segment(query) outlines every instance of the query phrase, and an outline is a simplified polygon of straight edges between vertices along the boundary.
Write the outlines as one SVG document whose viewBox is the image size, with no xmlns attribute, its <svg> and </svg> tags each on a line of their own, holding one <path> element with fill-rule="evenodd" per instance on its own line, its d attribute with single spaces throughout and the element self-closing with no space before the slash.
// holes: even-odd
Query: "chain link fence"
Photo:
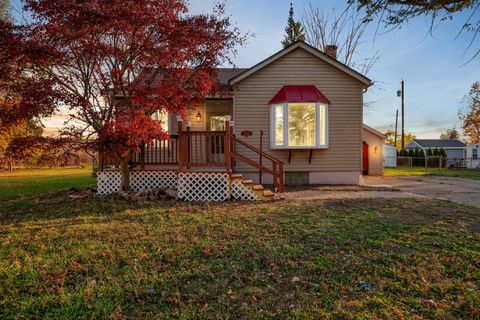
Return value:
<svg viewBox="0 0 480 320">
<path fill-rule="evenodd" d="M 447 173 L 453 171 L 459 171 L 463 170 L 468 171 L 480 171 L 480 159 L 472 158 L 447 157 L 437 156 L 415 157 L 405 157 L 397 157 L 397 168 L 409 171 L 413 174 L 415 173 L 422 174 L 438 174 Z"/>
</svg>

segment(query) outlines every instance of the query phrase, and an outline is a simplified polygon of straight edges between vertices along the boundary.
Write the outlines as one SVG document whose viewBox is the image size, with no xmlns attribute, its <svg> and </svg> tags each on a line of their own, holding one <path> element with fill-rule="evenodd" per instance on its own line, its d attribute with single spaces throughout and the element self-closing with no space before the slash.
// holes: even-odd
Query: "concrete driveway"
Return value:
<svg viewBox="0 0 480 320">
<path fill-rule="evenodd" d="M 480 180 L 465 179 L 449 177 L 423 176 L 383 177 L 367 176 L 363 178 L 366 186 L 386 186 L 401 190 L 403 192 L 436 199 L 449 200 L 453 202 L 470 205 L 480 208 Z"/>
</svg>

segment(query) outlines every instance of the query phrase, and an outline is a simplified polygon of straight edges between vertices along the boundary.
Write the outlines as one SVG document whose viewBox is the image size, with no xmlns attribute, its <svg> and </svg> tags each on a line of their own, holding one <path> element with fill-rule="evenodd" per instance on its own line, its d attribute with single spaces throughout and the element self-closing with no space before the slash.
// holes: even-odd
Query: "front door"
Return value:
<svg viewBox="0 0 480 320">
<path fill-rule="evenodd" d="M 368 144 L 365 142 L 363 142 L 362 145 L 362 174 L 364 175 L 368 175 L 369 160 L 368 149 Z"/>
<path fill-rule="evenodd" d="M 207 137 L 207 152 L 208 162 L 216 162 L 223 161 L 224 157 L 224 135 L 211 135 Z M 224 116 L 229 114 L 221 114 L 217 113 L 213 114 L 207 114 L 207 131 L 225 131 L 225 123 Z"/>
</svg>

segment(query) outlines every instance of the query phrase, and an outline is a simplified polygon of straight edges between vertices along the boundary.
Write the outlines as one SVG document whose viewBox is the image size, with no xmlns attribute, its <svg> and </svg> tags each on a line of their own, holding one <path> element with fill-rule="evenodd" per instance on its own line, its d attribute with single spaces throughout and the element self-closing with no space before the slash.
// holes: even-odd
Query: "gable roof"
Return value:
<svg viewBox="0 0 480 320">
<path fill-rule="evenodd" d="M 431 139 L 414 139 L 410 142 L 413 142 L 423 148 L 465 148 L 465 144 L 459 140 L 451 140 Z"/>
<path fill-rule="evenodd" d="M 234 84 L 246 78 L 261 69 L 278 59 L 298 48 L 301 48 L 305 50 L 320 59 L 324 61 L 368 86 L 372 85 L 372 81 L 368 78 L 344 64 L 333 58 L 321 51 L 311 46 L 303 41 L 299 40 L 262 61 L 250 68 L 244 71 L 230 79 L 229 83 Z"/>
<path fill-rule="evenodd" d="M 383 140 L 385 137 L 385 135 L 379 131 L 376 130 L 364 124 L 363 123 L 362 127 L 364 130 L 369 131 L 369 132 L 382 138 Z"/>
</svg>

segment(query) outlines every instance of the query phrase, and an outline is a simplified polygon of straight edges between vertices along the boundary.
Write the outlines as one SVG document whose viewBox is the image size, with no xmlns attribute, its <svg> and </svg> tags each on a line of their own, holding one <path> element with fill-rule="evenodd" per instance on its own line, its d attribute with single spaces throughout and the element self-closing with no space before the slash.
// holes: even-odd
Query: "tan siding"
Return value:
<svg viewBox="0 0 480 320">
<path fill-rule="evenodd" d="M 238 136 L 242 130 L 250 130 L 255 134 L 250 138 L 241 138 L 256 146 L 259 146 L 259 133 L 262 128 L 264 132 L 263 144 L 264 150 L 286 162 L 285 171 L 313 171 L 360 172 L 361 166 L 362 91 L 363 84 L 302 49 L 298 48 L 285 56 L 277 60 L 239 83 L 234 99 L 234 108 L 235 132 Z M 292 162 L 288 165 L 288 150 L 270 150 L 270 119 L 269 100 L 285 85 L 311 85 L 315 85 L 331 102 L 329 109 L 329 148 L 322 150 L 313 150 L 312 163 L 308 163 L 309 151 L 299 150 L 292 150 Z M 249 167 L 237 162 L 236 170 L 241 171 L 254 171 Z M 255 159 L 257 156 L 240 148 L 240 152 Z"/>
<path fill-rule="evenodd" d="M 383 139 L 380 137 L 365 129 L 362 129 L 362 139 L 368 144 L 369 162 L 368 171 L 369 169 L 369 175 L 383 175 Z M 376 151 L 374 150 L 376 146 Z"/>
</svg>

